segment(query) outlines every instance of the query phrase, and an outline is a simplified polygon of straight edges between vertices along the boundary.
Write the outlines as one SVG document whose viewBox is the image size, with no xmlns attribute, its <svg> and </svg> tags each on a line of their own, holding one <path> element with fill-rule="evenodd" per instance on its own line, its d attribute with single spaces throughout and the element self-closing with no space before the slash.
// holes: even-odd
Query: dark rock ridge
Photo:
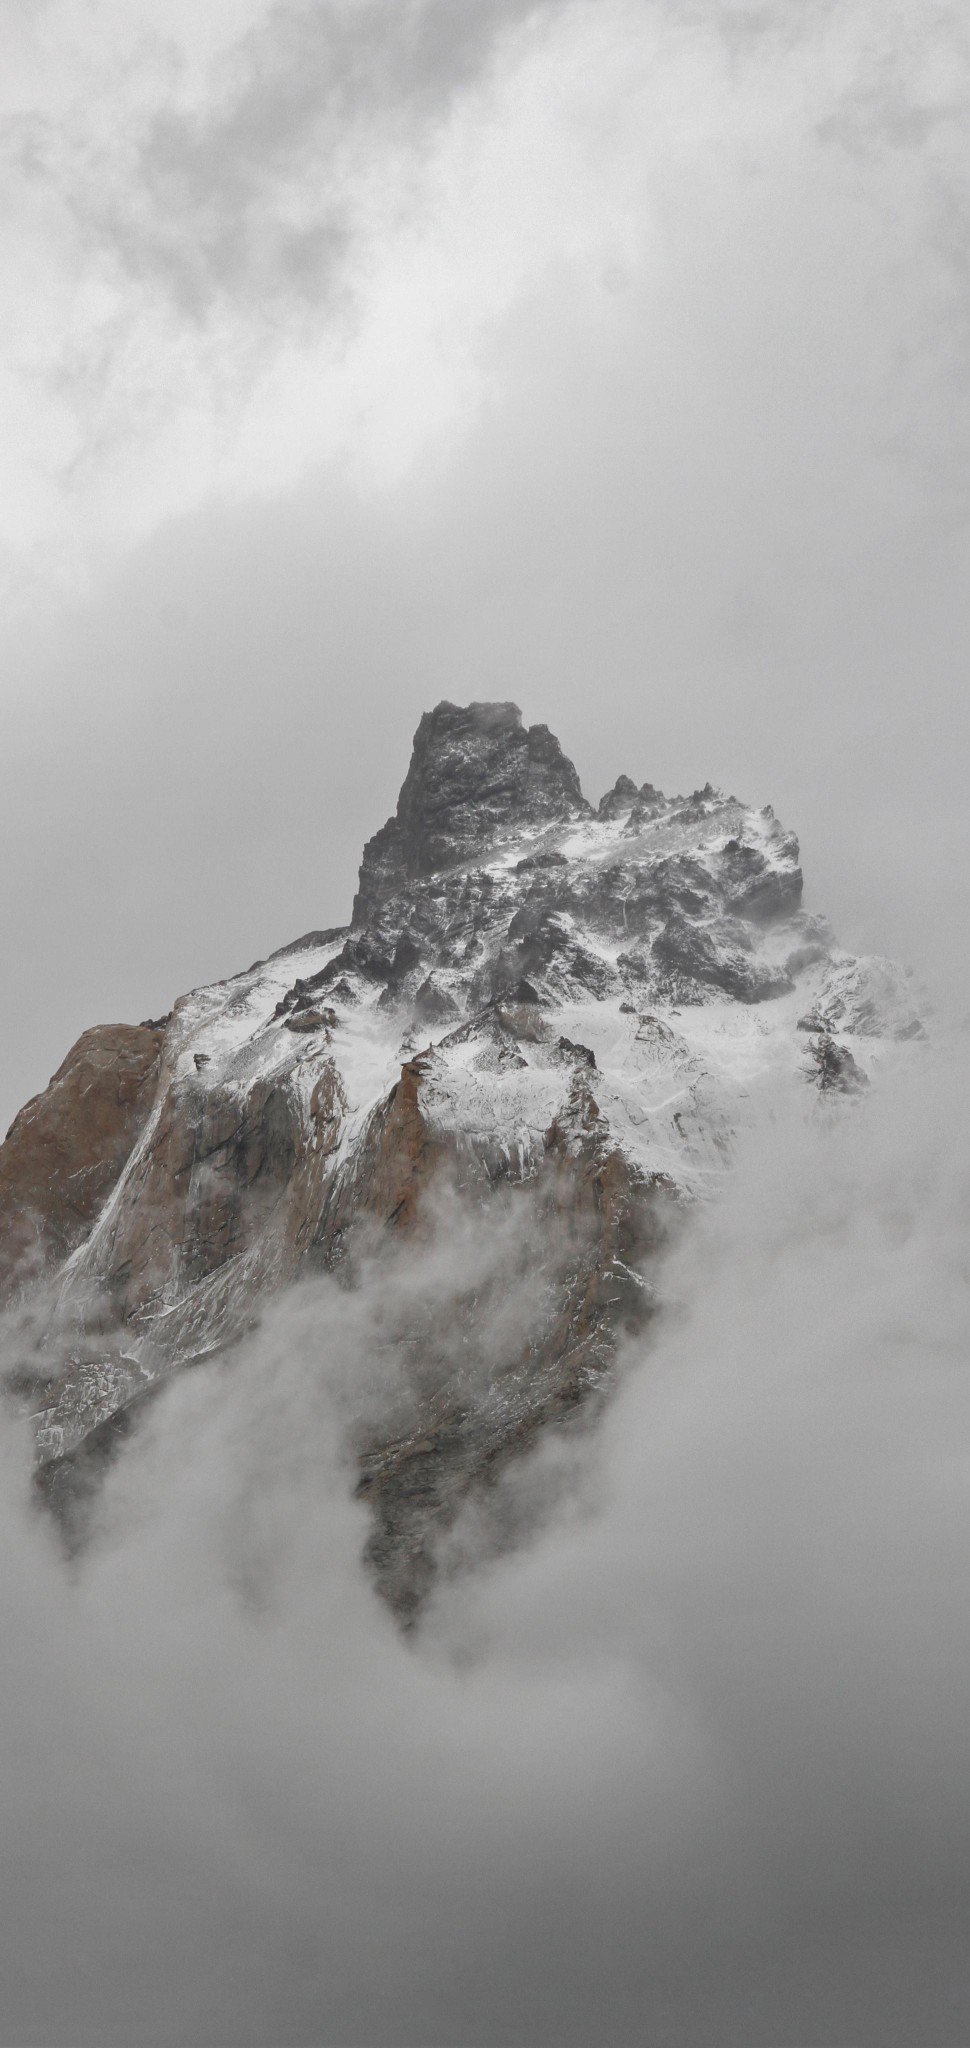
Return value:
<svg viewBox="0 0 970 2048">
<path fill-rule="evenodd" d="M 399 892 L 420 877 L 436 874 L 485 851 L 493 842 L 539 820 L 562 820 L 588 812 L 576 771 L 545 724 L 524 728 L 519 708 L 511 702 L 475 703 L 463 708 L 444 701 L 422 717 L 415 736 L 411 764 L 400 793 L 396 812 L 365 846 L 353 916 L 354 924 L 363 924 L 386 897 Z"/>
<path fill-rule="evenodd" d="M 534 1000 L 555 1002 L 576 989 L 601 998 L 636 988 L 693 1002 L 713 988 L 744 1002 L 760 1002 L 793 986 L 786 958 L 763 958 L 758 932 L 794 918 L 803 892 L 797 840 L 779 828 L 770 810 L 755 815 L 708 784 L 688 797 L 667 799 L 652 785 L 621 776 L 594 813 L 582 794 L 575 770 L 546 726 L 524 727 L 515 704 L 456 706 L 444 702 L 422 719 L 396 813 L 365 847 L 351 926 L 343 943 L 311 982 L 301 977 L 283 999 L 284 1010 L 299 1010 L 339 990 L 349 999 L 375 987 L 390 1008 L 409 1004 L 416 1027 L 437 1026 L 528 983 Z M 792 933 L 795 957 L 823 951 L 814 922 Z"/>
<path fill-rule="evenodd" d="M 868 1078 L 847 1046 L 839 1046 L 830 1035 L 823 1034 L 809 1047 L 813 1066 L 809 1072 L 820 1092 L 826 1093 L 834 1090 L 844 1094 L 856 1094 L 869 1085 Z"/>
<path fill-rule="evenodd" d="M 490 1541 L 511 1540 L 500 1478 L 544 1429 L 578 1428 L 610 1390 L 623 1344 L 652 1316 L 665 1248 L 687 1210 L 717 1187 L 761 1084 L 783 1072 L 803 1091 L 808 1074 L 830 1102 L 863 1089 L 870 1050 L 920 1035 L 911 982 L 893 963 L 842 954 L 823 920 L 804 912 L 797 842 L 774 818 L 706 785 L 681 798 L 621 775 L 595 811 L 583 796 L 575 770 L 546 726 L 525 727 L 514 704 L 440 705 L 422 718 L 395 815 L 366 845 L 351 925 L 307 935 L 231 980 L 187 995 L 157 1024 L 86 1032 L 44 1093 L 21 1112 L 0 1152 L 0 1289 L 7 1305 L 9 1381 L 34 1414 L 41 1488 L 74 1542 L 82 1533 L 98 1472 L 174 1372 L 230 1350 L 280 1291 L 315 1279 L 322 1318 L 337 1286 L 380 1305 L 379 1343 L 400 1353 L 396 1392 L 383 1408 L 364 1392 L 350 1436 L 374 1522 L 369 1554 L 380 1588 L 405 1624 L 416 1618 L 470 1501 Z M 452 1244 L 448 1282 L 434 1248 Z"/>
</svg>

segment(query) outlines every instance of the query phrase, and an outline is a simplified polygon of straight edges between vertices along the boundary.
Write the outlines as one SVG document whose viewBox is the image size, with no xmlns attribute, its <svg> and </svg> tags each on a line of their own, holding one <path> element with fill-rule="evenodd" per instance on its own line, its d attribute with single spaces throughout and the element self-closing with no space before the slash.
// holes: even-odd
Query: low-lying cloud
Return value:
<svg viewBox="0 0 970 2048">
<path fill-rule="evenodd" d="M 109 1475 L 97 1541 L 70 1570 L 27 1503 L 27 1446 L 18 1427 L 4 1429 L 2 2041 L 12 2044 L 445 2044 L 633 2042 L 738 2045 L 947 2042 L 966 2034 L 967 1762 L 967 1094 L 961 1047 L 909 1049 L 864 1102 L 835 1117 L 777 1105 L 745 1143 L 725 1199 L 697 1222 L 667 1271 L 668 1311 L 563 1492 L 567 1456 L 553 1444 L 507 1474 L 511 1496 L 560 1498 L 523 1550 L 467 1569 L 475 1518 L 454 1538 L 467 1567 L 445 1584 L 415 1639 L 402 1640 L 360 1564 L 368 1512 L 352 1495 L 344 1445 L 356 1361 L 348 1333 L 285 1303 L 236 1359 L 176 1382 Z M 358 1359 L 371 1401 L 382 1367 Z"/>
</svg>

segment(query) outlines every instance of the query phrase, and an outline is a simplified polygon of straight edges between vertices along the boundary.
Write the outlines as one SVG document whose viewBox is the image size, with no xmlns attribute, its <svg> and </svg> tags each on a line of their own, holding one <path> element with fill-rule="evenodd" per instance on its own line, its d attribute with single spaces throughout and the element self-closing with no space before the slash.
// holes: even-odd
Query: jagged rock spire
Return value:
<svg viewBox="0 0 970 2048">
<path fill-rule="evenodd" d="M 473 703 L 463 708 L 443 700 L 421 719 L 415 735 L 411 761 L 395 814 L 365 846 L 353 922 L 362 922 L 371 908 L 412 880 L 454 865 L 505 834 L 533 822 L 540 823 L 589 813 L 576 770 L 546 724 L 523 727 L 520 709 L 512 702 Z"/>
</svg>

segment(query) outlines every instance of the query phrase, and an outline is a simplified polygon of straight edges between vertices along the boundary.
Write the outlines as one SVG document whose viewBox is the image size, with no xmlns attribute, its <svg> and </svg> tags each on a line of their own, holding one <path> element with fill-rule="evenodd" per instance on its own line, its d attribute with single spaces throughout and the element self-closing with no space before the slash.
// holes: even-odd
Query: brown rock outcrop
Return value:
<svg viewBox="0 0 970 2048">
<path fill-rule="evenodd" d="M 18 1114 L 0 1150 L 0 1292 L 4 1295 L 50 1271 L 82 1243 L 125 1167 L 150 1112 L 158 1078 L 164 1027 L 112 1025 L 92 1028 L 81 1035 L 43 1093 L 31 1099 Z"/>
</svg>

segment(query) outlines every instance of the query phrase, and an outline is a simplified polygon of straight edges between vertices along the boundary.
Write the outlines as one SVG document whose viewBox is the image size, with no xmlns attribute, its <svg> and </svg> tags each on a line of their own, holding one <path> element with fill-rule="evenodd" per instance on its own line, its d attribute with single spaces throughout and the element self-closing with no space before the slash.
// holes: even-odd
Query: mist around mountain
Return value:
<svg viewBox="0 0 970 2048">
<path fill-rule="evenodd" d="M 965 1042 L 888 959 L 848 956 L 803 896 L 798 844 L 773 815 L 705 785 L 675 798 L 625 774 L 594 807 L 552 735 L 506 705 L 440 706 L 421 724 L 396 813 L 366 846 L 352 919 L 177 1003 L 171 1017 L 87 1034 L 0 1152 L 4 1236 L 5 1793 L 0 2038 L 11 2043 L 619 2043 L 946 2042 L 965 2032 L 966 1764 L 966 1175 Z"/>
</svg>

